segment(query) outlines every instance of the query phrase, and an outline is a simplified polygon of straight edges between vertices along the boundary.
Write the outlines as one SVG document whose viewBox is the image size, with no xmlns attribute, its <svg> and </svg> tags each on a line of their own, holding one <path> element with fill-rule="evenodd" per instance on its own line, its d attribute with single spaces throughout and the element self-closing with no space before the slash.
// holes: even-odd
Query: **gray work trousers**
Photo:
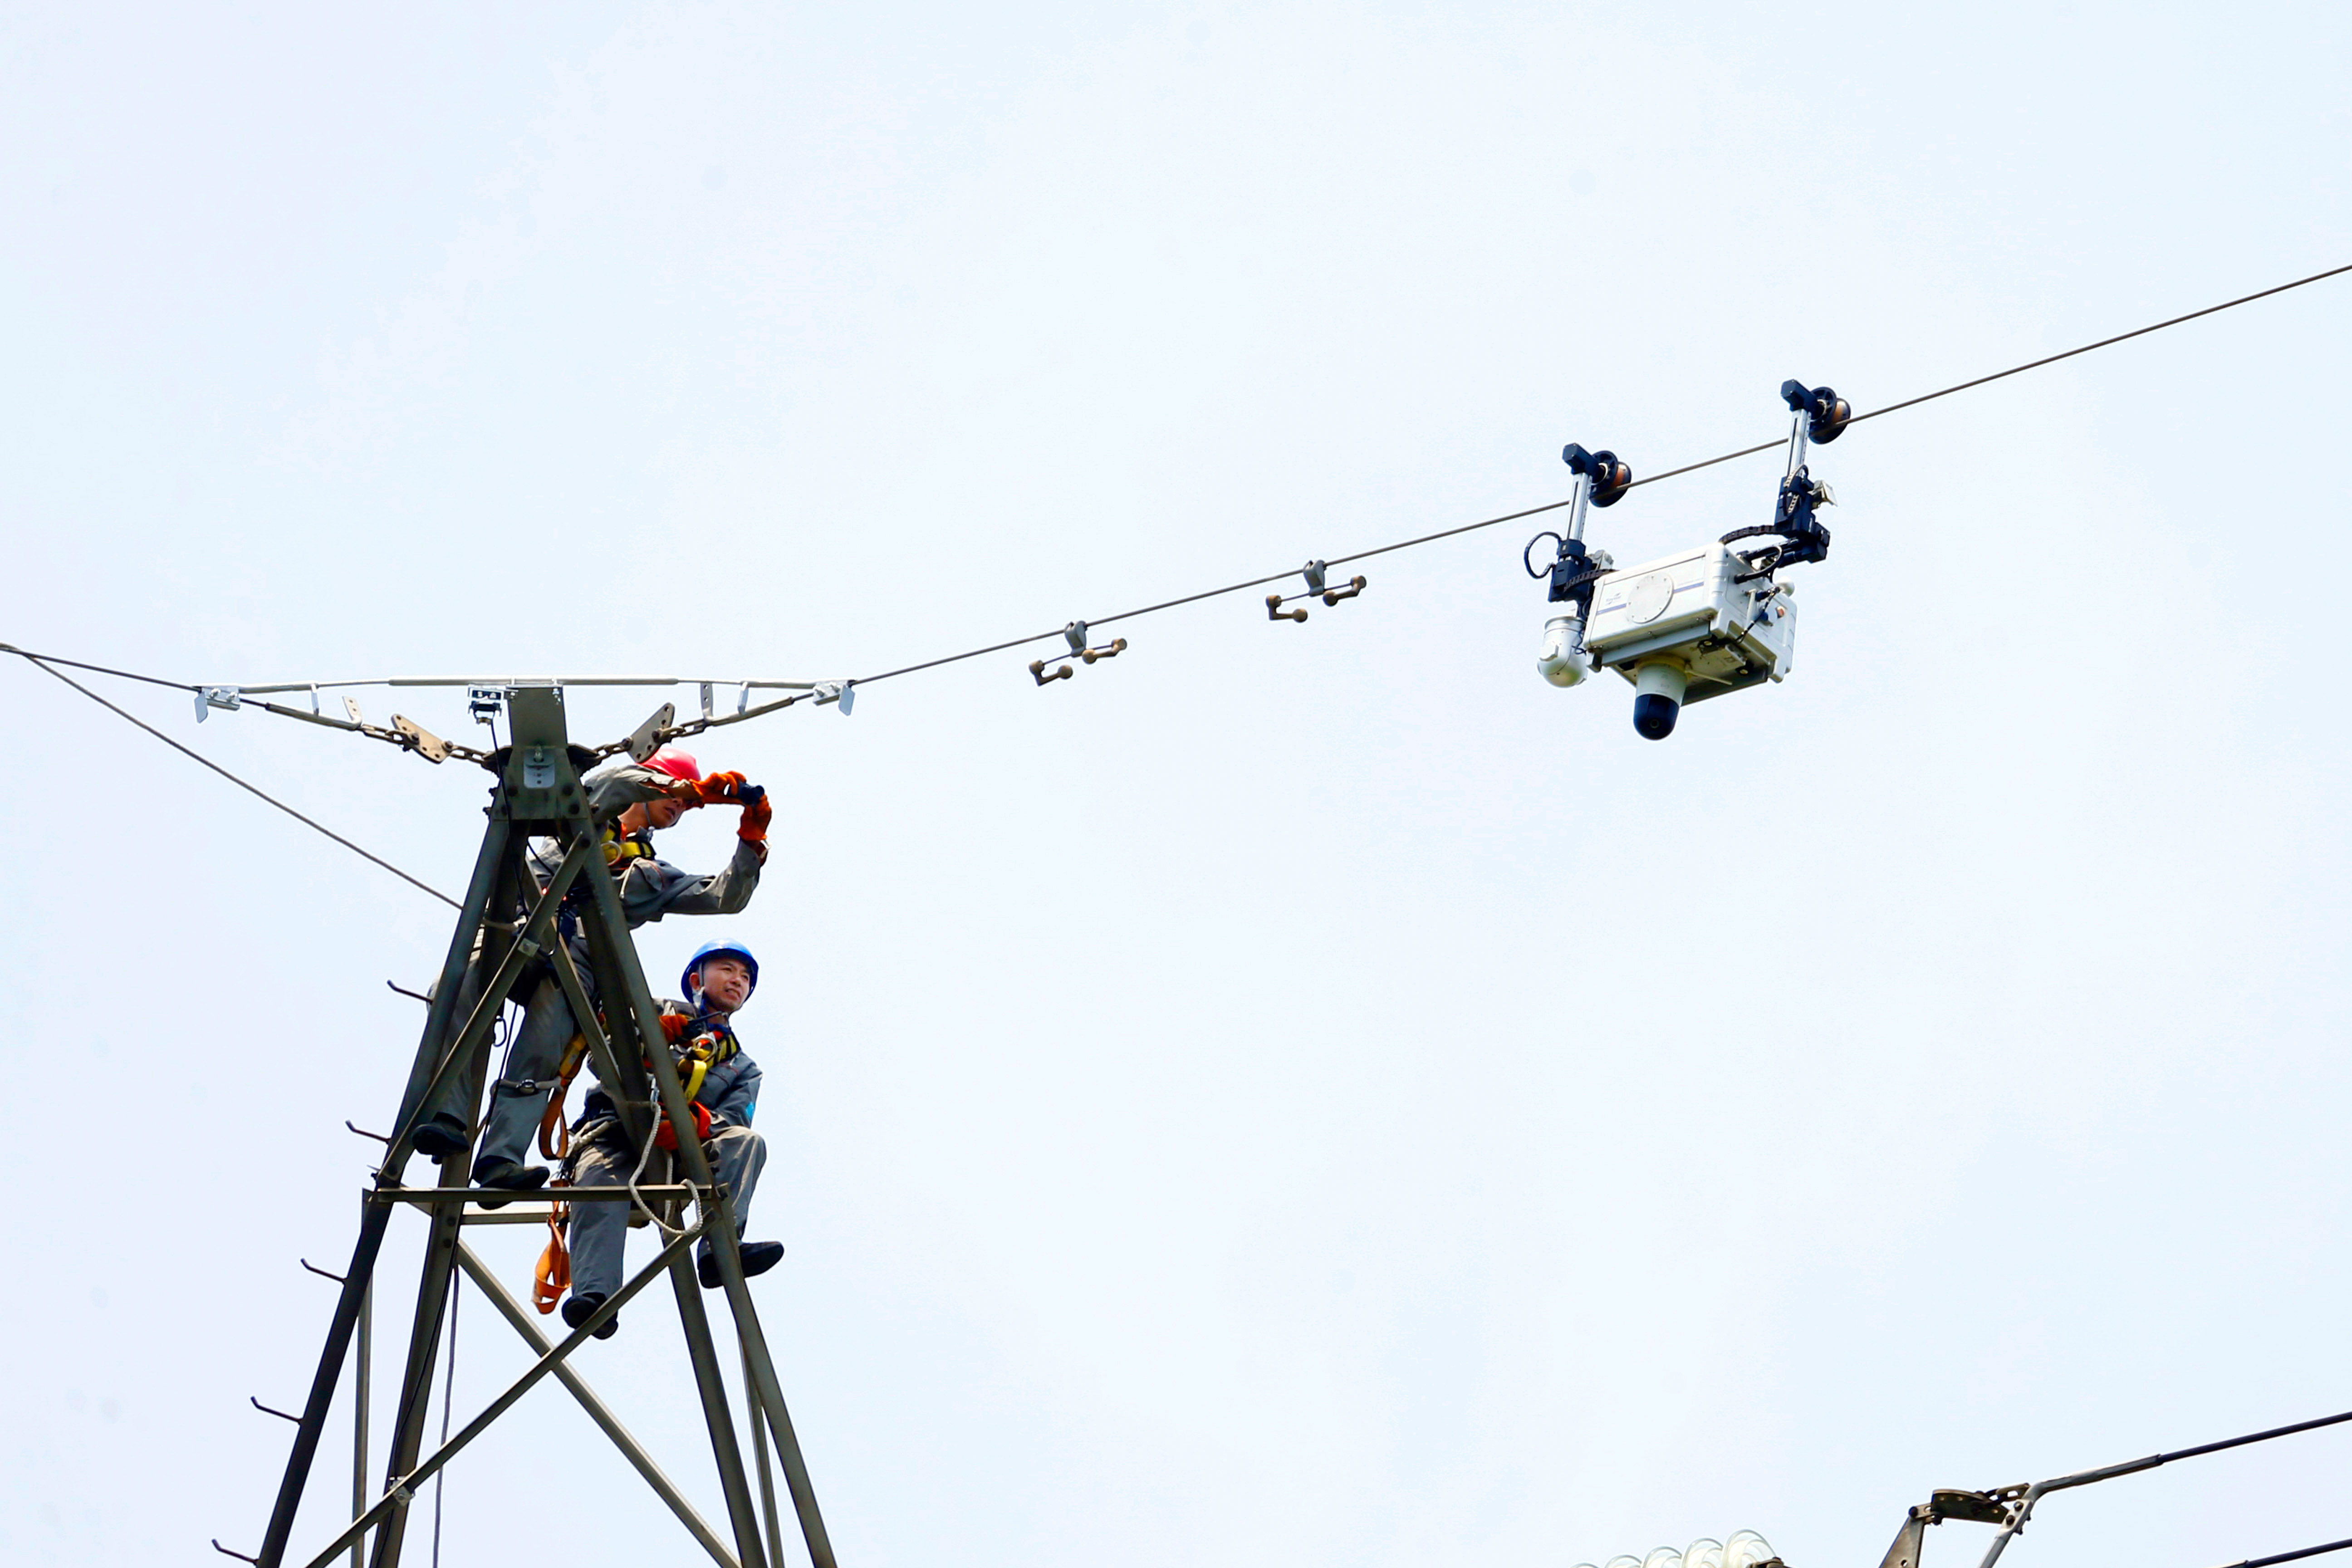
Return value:
<svg viewBox="0 0 2352 1568">
<path fill-rule="evenodd" d="M 594 1201 L 572 1205 L 569 1232 L 573 1295 L 612 1295 L 622 1284 L 624 1244 L 632 1204 Z M 740 1238 L 766 1155 L 764 1140 L 749 1127 L 730 1125 L 716 1129 L 702 1144 L 717 1181 L 727 1188 Z M 636 1162 L 625 1140 L 615 1128 L 576 1155 L 572 1184 L 583 1187 L 625 1184 Z M 656 1151 L 638 1184 L 666 1179 L 657 1173 L 667 1157 Z"/>
<path fill-rule="evenodd" d="M 533 1152 L 532 1139 L 543 1114 L 566 1047 L 579 1030 L 558 982 L 550 974 L 530 994 L 503 1072 L 508 1082 L 534 1081 L 541 1086 L 525 1094 L 498 1088 L 499 1079 L 491 1079 L 488 1110 L 476 1163 L 500 1158 L 528 1164 Z M 465 1068 L 451 1074 L 441 1093 L 425 1109 L 425 1118 L 471 1127 L 471 1106 L 467 1102 Z M 476 971 L 469 968 L 455 1016 L 459 1024 L 469 1015 L 478 994 Z"/>
</svg>

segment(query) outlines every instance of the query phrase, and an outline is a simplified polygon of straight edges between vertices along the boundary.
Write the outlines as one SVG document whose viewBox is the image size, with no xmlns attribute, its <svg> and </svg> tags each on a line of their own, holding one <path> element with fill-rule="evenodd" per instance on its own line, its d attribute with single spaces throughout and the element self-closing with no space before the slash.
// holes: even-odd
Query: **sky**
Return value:
<svg viewBox="0 0 2352 1568">
<path fill-rule="evenodd" d="M 1562 692 L 1534 674 L 1547 605 L 1518 562 L 1536 519 L 1366 561 L 1360 598 L 1275 626 L 1256 590 L 1119 624 L 1129 649 L 1041 691 L 1016 647 L 698 738 L 697 753 L 773 791 L 773 855 L 749 910 L 638 933 L 656 981 L 722 934 L 762 960 L 742 1038 L 768 1074 L 754 1236 L 789 1249 L 754 1289 L 841 1563 L 1577 1565 L 1753 1528 L 1796 1568 L 1867 1567 L 1928 1491 L 2036 1479 L 2352 1407 L 2344 1160 L 2347 749 L 2331 574 L 2346 506 L 2347 276 L 1858 426 L 1816 456 L 1834 548 L 1797 579 L 1801 634 L 1786 683 L 1692 707 L 1666 742 L 1640 740 L 1614 675 Z M 1781 435 L 1791 376 L 1873 407 L 2352 260 L 2352 16 L 2323 5 L 54 5 L 0 15 L 0 640 L 183 683 L 614 674 L 809 680 L 879 672 L 1564 498 L 1568 440 L 1658 471 Z M 291 1428 L 327 1323 L 362 1186 L 411 1058 L 448 910 L 13 659 L 10 871 L 0 954 L 17 1098 L 0 1237 L 0 1560 L 182 1563 L 257 1548 Z M 2342 1537 L 2347 1426 L 2054 1496 L 2006 1563 L 2225 1563 Z M 140 719 L 436 888 L 459 889 L 479 839 L 484 777 L 248 708 L 198 722 L 184 692 L 80 676 Z M 450 1468 L 440 1531 L 449 1563 L 684 1561 L 675 1521 L 551 1384 Z M 649 1297 L 576 1363 L 713 1521 L 724 1519 L 673 1314 Z M 1589 529 L 1623 563 L 1765 520 L 1780 468 L 1765 455 L 1636 489 Z M 457 1423 L 523 1371 L 529 1353 L 469 1289 L 458 1310 Z M 346 1518 L 349 1405 L 339 1401 L 295 1543 L 307 1556 Z M 381 1273 L 378 1413 L 387 1405 L 422 1226 L 397 1225 Z M 611 741 L 691 689 L 572 690 L 574 735 Z M 375 687 L 362 707 L 479 742 L 457 693 Z M 716 810 L 666 836 L 673 860 L 714 868 L 732 842 Z M 520 1226 L 478 1242 L 519 1292 L 539 1246 Z M 1990 1531 L 1953 1522 L 1928 1540 L 1933 1568 L 1973 1561 Z"/>
</svg>

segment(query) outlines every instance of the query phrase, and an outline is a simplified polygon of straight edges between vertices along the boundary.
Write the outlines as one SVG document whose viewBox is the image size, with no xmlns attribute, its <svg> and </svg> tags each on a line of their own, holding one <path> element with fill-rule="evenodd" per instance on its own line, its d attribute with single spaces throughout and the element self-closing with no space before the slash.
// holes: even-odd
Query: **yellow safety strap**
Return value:
<svg viewBox="0 0 2352 1568">
<path fill-rule="evenodd" d="M 684 1087 L 685 1097 L 690 1101 L 694 1100 L 711 1068 L 730 1058 L 740 1047 L 730 1030 L 707 1033 L 698 1037 L 679 1053 L 678 1065 L 688 1075 Z"/>
<path fill-rule="evenodd" d="M 695 1100 L 712 1064 L 711 1051 L 707 1044 L 698 1041 L 682 1058 L 681 1064 L 689 1067 L 688 1078 L 683 1087 L 686 1100 L 689 1102 Z"/>
<path fill-rule="evenodd" d="M 655 852 L 648 837 L 644 836 L 621 836 L 615 827 L 607 826 L 602 847 L 604 859 L 609 868 L 627 859 L 654 857 Z"/>
</svg>

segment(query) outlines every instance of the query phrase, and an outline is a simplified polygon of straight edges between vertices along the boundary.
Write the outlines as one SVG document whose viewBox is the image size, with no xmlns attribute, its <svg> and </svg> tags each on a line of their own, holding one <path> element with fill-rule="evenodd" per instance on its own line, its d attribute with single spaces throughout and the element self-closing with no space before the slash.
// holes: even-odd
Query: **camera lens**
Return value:
<svg viewBox="0 0 2352 1568">
<path fill-rule="evenodd" d="M 1641 664 L 1635 673 L 1636 697 L 1633 720 L 1638 733 L 1653 741 L 1663 740 L 1673 732 L 1687 686 L 1687 672 L 1681 665 L 1665 660 L 1653 660 Z"/>
</svg>

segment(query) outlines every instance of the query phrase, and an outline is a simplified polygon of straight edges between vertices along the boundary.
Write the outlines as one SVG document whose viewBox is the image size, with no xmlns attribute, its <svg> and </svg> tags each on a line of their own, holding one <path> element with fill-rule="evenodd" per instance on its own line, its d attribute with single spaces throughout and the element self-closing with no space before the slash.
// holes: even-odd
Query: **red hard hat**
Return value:
<svg viewBox="0 0 2352 1568">
<path fill-rule="evenodd" d="M 691 754 L 673 747 L 664 747 L 646 758 L 641 765 L 650 770 L 663 773 L 683 782 L 698 782 L 703 775 L 697 761 Z"/>
</svg>

